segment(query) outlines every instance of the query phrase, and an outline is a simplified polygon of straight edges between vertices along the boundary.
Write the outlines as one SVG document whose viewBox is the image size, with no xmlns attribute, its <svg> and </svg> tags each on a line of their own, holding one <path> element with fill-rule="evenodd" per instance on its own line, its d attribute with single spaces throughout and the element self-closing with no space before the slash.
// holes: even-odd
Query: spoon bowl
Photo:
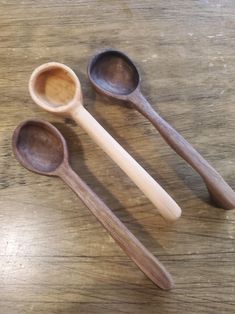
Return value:
<svg viewBox="0 0 235 314">
<path fill-rule="evenodd" d="M 131 60 L 123 53 L 118 51 L 112 50 L 105 50 L 94 57 L 91 61 L 88 66 L 88 74 L 89 78 L 97 89 L 102 93 L 107 94 L 112 97 L 124 100 L 138 88 L 140 83 L 140 76 L 137 68 Z"/>
<path fill-rule="evenodd" d="M 80 83 L 77 76 L 70 68 L 63 64 L 55 62 L 50 62 L 42 65 L 35 69 L 31 76 L 29 83 L 29 91 L 31 96 L 36 103 L 44 109 L 51 112 L 63 115 L 69 115 L 70 111 L 81 104 L 82 104 L 82 95 Z"/>
<path fill-rule="evenodd" d="M 15 130 L 13 136 L 13 150 L 15 155 L 24 167 L 34 172 L 46 175 L 57 175 L 57 170 L 67 158 L 67 150 L 66 143 L 63 137 L 60 133 L 55 127 L 48 123 L 40 120 L 34 119 L 36 120 L 27 120 L 21 123 Z"/>
</svg>

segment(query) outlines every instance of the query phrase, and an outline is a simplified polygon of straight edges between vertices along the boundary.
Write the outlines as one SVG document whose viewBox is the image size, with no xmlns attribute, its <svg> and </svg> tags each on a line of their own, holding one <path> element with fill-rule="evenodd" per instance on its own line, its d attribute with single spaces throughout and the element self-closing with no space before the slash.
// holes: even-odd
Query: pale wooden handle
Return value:
<svg viewBox="0 0 235 314">
<path fill-rule="evenodd" d="M 181 214 L 181 209 L 176 203 L 158 183 L 135 161 L 122 147 L 90 114 L 83 106 L 79 106 L 76 110 L 72 112 L 72 116 L 75 121 L 82 126 L 82 127 L 89 135 L 115 162 L 131 179 L 143 192 L 152 202 L 157 208 L 159 212 L 165 219 L 173 221 L 179 218 Z"/>
<path fill-rule="evenodd" d="M 170 275 L 164 267 L 139 241 L 122 223 L 93 191 L 84 183 L 72 169 L 69 166 L 62 169 L 59 175 L 65 182 L 79 197 L 106 229 L 125 252 L 145 274 L 151 280 L 162 289 L 167 290 L 173 287 L 173 282 Z"/>
<path fill-rule="evenodd" d="M 212 199 L 221 207 L 225 209 L 231 209 L 235 208 L 235 193 L 229 185 L 225 181 L 221 176 L 191 145 L 170 125 L 156 112 L 141 93 L 138 92 L 130 98 L 131 103 L 135 106 L 136 109 L 151 121 L 165 140 L 175 151 L 179 155 L 187 162 L 201 175 L 205 182 Z"/>
</svg>

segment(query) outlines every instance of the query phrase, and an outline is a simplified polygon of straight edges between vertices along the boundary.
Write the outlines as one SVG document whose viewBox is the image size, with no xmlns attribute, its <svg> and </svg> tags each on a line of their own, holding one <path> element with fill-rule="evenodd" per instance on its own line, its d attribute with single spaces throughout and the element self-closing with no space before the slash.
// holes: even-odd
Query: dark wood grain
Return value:
<svg viewBox="0 0 235 314">
<path fill-rule="evenodd" d="M 117 99 L 128 102 L 151 122 L 156 128 L 168 144 L 187 162 L 201 175 L 205 182 L 213 202 L 222 208 L 227 209 L 235 209 L 235 193 L 232 188 L 228 185 L 218 172 L 203 158 L 197 150 L 196 150 L 168 123 L 155 111 L 141 92 L 140 87 L 140 75 L 135 65 L 129 57 L 122 52 L 115 50 L 107 49 L 95 55 L 91 60 L 88 67 L 88 76 L 95 89 L 105 96 L 109 96 L 113 100 Z"/>
<path fill-rule="evenodd" d="M 170 275 L 164 267 L 138 240 L 121 222 L 102 201 L 85 183 L 72 169 L 69 164 L 67 145 L 63 135 L 51 124 L 45 121 L 37 119 L 29 119 L 20 123 L 16 128 L 13 134 L 12 147 L 16 157 L 25 168 L 39 174 L 50 176 L 57 176 L 61 178 L 79 197 L 125 252 L 134 262 L 156 285 L 164 290 L 170 290 L 173 286 L 173 281 Z"/>
<path fill-rule="evenodd" d="M 128 1 L 86 1 L 10 0 L 0 2 L 0 49 L 1 53 L 0 72 L 1 115 L 0 134 L 0 312 L 4 314 L 39 313 L 73 314 L 82 313 L 148 313 L 221 314 L 234 313 L 235 265 L 234 243 L 235 231 L 235 212 L 215 208 L 209 201 L 203 181 L 191 168 L 168 147 L 153 126 L 139 113 L 124 106 L 113 105 L 112 100 L 105 101 L 93 91 L 86 74 L 87 62 L 94 53 L 102 47 L 110 47 L 126 52 L 138 65 L 142 78 L 142 91 L 154 108 L 202 154 L 234 189 L 235 183 L 235 93 L 234 89 L 235 75 L 234 43 L 235 15 L 234 0 L 197 1 L 165 0 Z M 32 117 L 39 117 L 54 123 L 65 134 L 71 154 L 71 166 L 104 201 L 135 235 L 163 262 L 175 280 L 175 288 L 169 293 L 156 288 L 135 266 L 82 203 L 61 180 L 35 174 L 23 169 L 12 156 L 11 139 L 13 130 L 20 121 Z M 139 190 L 89 137 L 83 130 L 69 119 L 63 120 L 43 111 L 33 103 L 28 93 L 28 81 L 33 69 L 41 64 L 53 60 L 67 64 L 76 71 L 82 84 L 85 105 L 92 114 L 120 143 L 178 202 L 183 210 L 181 219 L 172 225 L 166 224 L 160 216 L 156 215 L 153 206 Z"/>
</svg>

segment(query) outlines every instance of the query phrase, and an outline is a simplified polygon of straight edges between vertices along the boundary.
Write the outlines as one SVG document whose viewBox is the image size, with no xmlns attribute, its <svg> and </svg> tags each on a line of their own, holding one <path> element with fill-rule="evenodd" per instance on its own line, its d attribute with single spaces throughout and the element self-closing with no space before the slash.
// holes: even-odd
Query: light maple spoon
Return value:
<svg viewBox="0 0 235 314">
<path fill-rule="evenodd" d="M 29 90 L 32 98 L 39 106 L 48 111 L 59 115 L 68 116 L 73 118 L 90 136 L 119 166 L 145 194 L 157 208 L 159 212 L 165 219 L 174 221 L 181 216 L 181 210 L 174 200 L 166 192 L 113 138 L 92 116 L 84 107 L 82 102 L 82 93 L 80 83 L 75 73 L 70 68 L 63 64 L 54 62 L 50 62 L 42 65 L 34 70 L 29 81 Z"/>
<path fill-rule="evenodd" d="M 231 209 L 235 208 L 235 193 L 229 185 L 224 180 L 221 176 L 182 136 L 153 109 L 141 92 L 140 87 L 141 78 L 137 68 L 128 56 L 121 52 L 116 50 L 104 50 L 93 57 L 88 66 L 88 75 L 91 82 L 97 91 L 106 96 L 116 99 L 126 101 L 129 103 L 149 120 L 156 128 L 168 144 L 187 162 L 201 175 L 206 185 L 212 199 L 217 205 L 225 209 Z"/>
<path fill-rule="evenodd" d="M 63 136 L 54 126 L 47 122 L 36 119 L 30 119 L 21 123 L 14 131 L 12 144 L 14 153 L 16 157 L 23 166 L 29 170 L 42 175 L 53 176 L 58 176 L 73 190 L 105 228 L 124 251 L 146 275 L 150 279 L 158 286 L 163 289 L 167 290 L 173 288 L 173 282 L 170 275 L 164 267 L 139 241 L 122 223 L 103 202 L 86 184 L 72 169 L 68 161 L 68 152 L 66 142 Z"/>
</svg>

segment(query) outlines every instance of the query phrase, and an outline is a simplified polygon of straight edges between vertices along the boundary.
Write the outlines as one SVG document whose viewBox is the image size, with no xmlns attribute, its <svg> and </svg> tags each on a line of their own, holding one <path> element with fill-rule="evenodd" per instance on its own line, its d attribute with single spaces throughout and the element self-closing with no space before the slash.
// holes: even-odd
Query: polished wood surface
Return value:
<svg viewBox="0 0 235 314">
<path fill-rule="evenodd" d="M 0 146 L 0 313 L 217 313 L 233 313 L 235 309 L 234 293 L 235 281 L 234 227 L 235 213 L 211 206 L 203 181 L 191 168 L 168 147 L 152 125 L 136 111 L 104 100 L 94 92 L 89 83 L 86 72 L 87 61 L 98 49 L 110 47 L 124 51 L 134 59 L 142 74 L 142 91 L 154 108 L 184 136 L 218 171 L 231 186 L 235 189 L 235 122 L 235 70 L 234 51 L 235 5 L 233 0 L 197 1 L 149 1 L 18 1 L 0 1 L 1 48 L 0 79 L 1 104 Z M 140 272 L 75 195 L 60 180 L 31 173 L 21 167 L 14 158 L 11 149 L 11 138 L 13 130 L 20 121 L 32 117 L 38 117 L 54 122 L 68 140 L 72 166 L 81 177 L 114 212 L 120 219 L 168 269 L 174 278 L 176 287 L 169 292 L 159 290 Z M 81 80 L 86 108 L 176 200 L 183 210 L 182 216 L 176 223 L 169 225 L 155 212 L 153 206 L 137 188 L 79 126 L 69 119 L 58 118 L 42 110 L 33 103 L 28 93 L 28 80 L 34 68 L 47 61 L 57 61 L 69 65 L 78 75 Z"/>
<path fill-rule="evenodd" d="M 115 100 L 121 100 L 127 104 L 131 104 L 132 108 L 136 109 L 152 123 L 172 149 L 177 153 L 197 171 L 201 175 L 205 182 L 213 203 L 219 207 L 226 209 L 235 209 L 235 193 L 231 187 L 224 180 L 221 176 L 201 155 L 193 146 L 156 112 L 141 92 L 140 82 L 141 78 L 137 68 L 131 59 L 121 51 L 108 49 L 94 56 L 89 63 L 88 70 L 88 76 L 95 89 L 103 95 Z"/>
</svg>

